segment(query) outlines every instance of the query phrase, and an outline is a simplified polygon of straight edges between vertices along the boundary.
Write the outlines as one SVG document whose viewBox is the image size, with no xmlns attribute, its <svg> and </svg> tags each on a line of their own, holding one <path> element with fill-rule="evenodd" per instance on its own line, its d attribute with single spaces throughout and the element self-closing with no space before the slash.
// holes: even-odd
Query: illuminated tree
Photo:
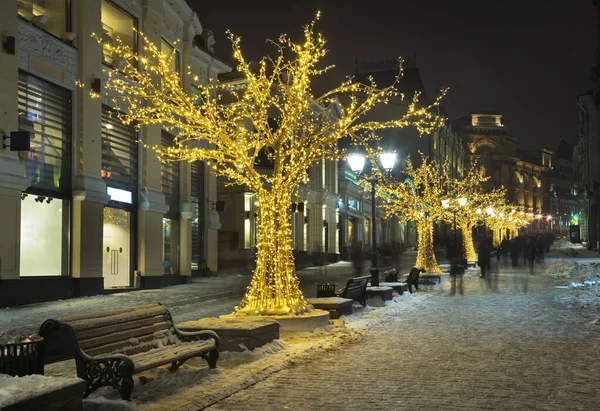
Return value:
<svg viewBox="0 0 600 411">
<path fill-rule="evenodd" d="M 434 251 L 433 242 L 434 224 L 448 219 L 450 214 L 447 209 L 443 207 L 441 201 L 446 198 L 449 180 L 447 170 L 434 160 L 429 162 L 426 156 L 421 153 L 422 164 L 415 169 L 409 156 L 407 160 L 404 172 L 407 178 L 403 181 L 396 181 L 379 174 L 378 195 L 383 199 L 382 206 L 388 216 L 400 216 L 409 221 L 415 221 L 417 225 L 418 248 L 415 266 L 424 268 L 428 272 L 440 272 Z"/>
<path fill-rule="evenodd" d="M 257 259 L 253 277 L 244 297 L 235 311 L 252 314 L 300 314 L 311 307 L 300 290 L 292 252 L 291 223 L 291 206 L 300 184 L 308 179 L 307 171 L 310 166 L 323 160 L 340 158 L 337 141 L 348 136 L 356 144 L 364 144 L 369 140 L 377 140 L 376 130 L 414 126 L 421 133 L 428 133 L 442 121 L 434 112 L 440 98 L 428 106 L 420 106 L 416 94 L 397 118 L 384 121 L 362 121 L 364 115 L 377 105 L 386 103 L 392 97 L 403 97 L 393 86 L 378 90 L 375 83 L 359 84 L 349 78 L 337 87 L 319 96 L 313 96 L 311 81 L 330 67 L 320 68 L 320 64 L 326 53 L 324 37 L 314 31 L 314 22 L 303 29 L 303 42 L 293 43 L 285 34 L 272 43 L 276 49 L 275 57 L 264 57 L 256 67 L 243 58 L 240 37 L 229 34 L 238 71 L 242 78 L 240 82 L 196 84 L 200 91 L 198 95 L 188 95 L 182 89 L 179 75 L 172 70 L 172 55 L 163 55 L 157 46 L 143 36 L 143 52 L 140 56 L 122 43 L 103 45 L 113 54 L 126 61 L 119 73 L 110 70 L 106 86 L 114 95 L 114 104 L 124 112 L 120 117 L 123 122 L 141 125 L 158 124 L 177 135 L 174 145 L 168 148 L 152 147 L 161 161 L 205 161 L 216 175 L 225 178 L 228 184 L 244 185 L 256 194 L 258 226 Z M 344 100 L 340 116 L 332 116 L 328 108 Z M 267 171 L 257 165 L 258 160 L 266 157 L 273 166 Z"/>
<path fill-rule="evenodd" d="M 475 226 L 482 221 L 481 210 L 486 210 L 489 206 L 492 209 L 501 207 L 505 202 L 506 192 L 504 188 L 498 189 L 494 189 L 490 192 L 485 192 L 482 184 L 489 180 L 485 175 L 483 167 L 477 166 L 476 162 L 472 162 L 465 178 L 455 178 L 450 181 L 449 195 L 446 203 L 449 209 L 456 211 L 456 221 L 457 227 L 461 229 L 463 242 L 463 246 L 465 251 L 465 258 L 470 261 L 477 261 L 477 255 L 474 247 L 473 240 L 472 231 Z"/>
</svg>

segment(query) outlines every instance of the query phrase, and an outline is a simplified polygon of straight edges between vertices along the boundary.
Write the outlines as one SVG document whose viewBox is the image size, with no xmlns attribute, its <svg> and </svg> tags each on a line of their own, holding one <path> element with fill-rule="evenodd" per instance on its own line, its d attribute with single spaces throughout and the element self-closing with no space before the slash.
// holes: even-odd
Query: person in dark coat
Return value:
<svg viewBox="0 0 600 411">
<path fill-rule="evenodd" d="M 537 248 L 534 239 L 530 239 L 527 249 L 527 258 L 529 265 L 530 273 L 533 274 L 533 269 L 537 254 Z"/>
<path fill-rule="evenodd" d="M 512 239 L 510 243 L 510 253 L 512 265 L 513 269 L 514 268 L 518 267 L 518 260 L 520 252 L 520 246 L 516 239 Z"/>
<path fill-rule="evenodd" d="M 450 268 L 449 272 L 451 281 L 451 288 L 450 295 L 454 296 L 458 287 L 461 296 L 464 294 L 463 285 L 463 276 L 465 268 L 462 264 L 464 257 L 464 251 L 462 245 L 462 238 L 460 241 L 456 241 L 456 243 L 447 243 L 447 257 L 450 262 Z"/>
<path fill-rule="evenodd" d="M 364 253 L 363 249 L 362 242 L 354 242 L 352 249 L 352 257 L 354 272 L 357 277 L 362 275 L 364 270 Z"/>
<path fill-rule="evenodd" d="M 488 237 L 484 237 L 480 242 L 479 247 L 478 260 L 478 264 L 481 270 L 480 278 L 485 278 L 489 273 L 491 258 L 491 253 L 493 245 L 491 241 Z"/>
</svg>

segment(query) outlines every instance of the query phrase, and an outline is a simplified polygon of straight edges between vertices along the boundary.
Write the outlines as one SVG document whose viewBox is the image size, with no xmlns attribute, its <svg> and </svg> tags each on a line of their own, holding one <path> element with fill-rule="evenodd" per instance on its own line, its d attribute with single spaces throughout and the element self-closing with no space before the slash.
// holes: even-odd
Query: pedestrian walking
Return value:
<svg viewBox="0 0 600 411">
<path fill-rule="evenodd" d="M 491 258 L 492 245 L 491 240 L 485 237 L 480 241 L 479 247 L 478 260 L 478 264 L 481 270 L 480 278 L 486 278 L 486 276 L 489 271 L 490 266 Z"/>
<path fill-rule="evenodd" d="M 464 295 L 463 282 L 463 277 L 465 268 L 462 264 L 464 257 L 464 252 L 462 246 L 462 239 L 452 244 L 447 244 L 447 257 L 450 262 L 450 268 L 449 272 L 451 281 L 451 288 L 450 295 L 454 296 L 458 287 L 459 294 Z"/>
<path fill-rule="evenodd" d="M 527 248 L 527 259 L 529 263 L 529 266 L 530 274 L 533 274 L 533 270 L 535 261 L 536 259 L 537 250 L 534 239 L 531 239 Z"/>
<path fill-rule="evenodd" d="M 353 263 L 354 272 L 357 277 L 362 275 L 364 270 L 364 253 L 362 245 L 362 242 L 355 242 L 352 248 L 352 256 L 351 256 Z"/>
<path fill-rule="evenodd" d="M 510 243 L 510 253 L 511 259 L 512 265 L 511 263 L 512 268 L 517 268 L 518 266 L 518 259 L 520 252 L 520 246 L 517 240 L 513 239 Z"/>
</svg>

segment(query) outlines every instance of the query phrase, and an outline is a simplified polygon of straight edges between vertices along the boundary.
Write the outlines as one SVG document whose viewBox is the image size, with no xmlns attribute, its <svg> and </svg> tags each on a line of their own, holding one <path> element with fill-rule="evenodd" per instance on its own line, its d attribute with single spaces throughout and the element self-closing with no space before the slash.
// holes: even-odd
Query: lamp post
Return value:
<svg viewBox="0 0 600 411">
<path fill-rule="evenodd" d="M 454 247 L 456 248 L 457 239 L 456 218 L 456 214 L 458 210 L 458 209 L 455 205 L 451 211 L 453 212 L 453 220 L 454 242 Z M 458 206 L 462 207 L 466 205 L 467 203 L 467 199 L 462 197 L 457 199 Z M 450 207 L 450 200 L 446 199 L 445 200 L 441 200 L 441 203 L 444 208 L 447 209 Z"/>
<path fill-rule="evenodd" d="M 371 279 L 371 286 L 379 286 L 379 273 L 377 257 L 377 249 L 376 198 L 376 188 L 377 178 L 373 172 L 370 179 L 371 185 L 372 219 L 372 265 L 370 269 Z M 347 160 L 352 171 L 357 175 L 361 174 L 363 171 L 365 160 L 365 156 L 361 154 L 351 154 Z M 387 174 L 391 173 L 396 159 L 396 153 L 380 153 L 380 160 L 383 168 Z"/>
</svg>

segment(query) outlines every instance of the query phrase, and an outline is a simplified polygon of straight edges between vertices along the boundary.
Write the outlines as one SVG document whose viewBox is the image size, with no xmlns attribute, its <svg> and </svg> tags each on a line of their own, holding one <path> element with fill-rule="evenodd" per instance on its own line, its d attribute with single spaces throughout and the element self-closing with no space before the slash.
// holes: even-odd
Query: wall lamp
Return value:
<svg viewBox="0 0 600 411">
<path fill-rule="evenodd" d="M 35 199 L 36 202 L 42 203 L 46 198 L 42 196 L 37 196 Z"/>
</svg>

